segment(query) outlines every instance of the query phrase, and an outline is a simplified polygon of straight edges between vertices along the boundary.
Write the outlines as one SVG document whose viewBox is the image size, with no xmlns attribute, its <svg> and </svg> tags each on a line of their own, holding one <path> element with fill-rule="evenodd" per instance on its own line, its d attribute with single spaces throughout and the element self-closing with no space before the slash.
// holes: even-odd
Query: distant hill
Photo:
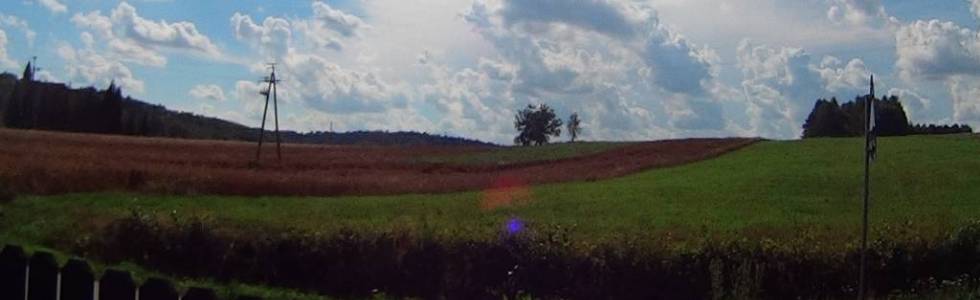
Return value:
<svg viewBox="0 0 980 300">
<path fill-rule="evenodd" d="M 18 80 L 15 75 L 7 73 L 0 74 L 0 123 L 5 127 L 15 128 L 131 135 L 142 136 L 200 139 L 257 141 L 260 129 L 217 118 L 170 110 L 165 107 L 122 96 L 120 89 L 112 85 L 105 90 L 98 90 L 92 87 L 82 88 L 71 88 L 63 84 L 34 81 L 28 66 L 22 80 Z M 295 143 L 358 145 L 449 145 L 488 146 L 493 144 L 471 139 L 416 132 L 360 131 L 348 132 L 309 132 L 281 131 L 282 142 Z M 273 133 L 266 133 L 266 141 L 274 141 Z"/>
</svg>

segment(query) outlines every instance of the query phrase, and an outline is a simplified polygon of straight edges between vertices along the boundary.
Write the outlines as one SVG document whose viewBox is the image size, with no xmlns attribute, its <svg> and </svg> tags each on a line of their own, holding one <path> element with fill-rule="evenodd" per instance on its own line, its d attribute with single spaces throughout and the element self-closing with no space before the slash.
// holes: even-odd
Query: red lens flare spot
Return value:
<svg viewBox="0 0 980 300">
<path fill-rule="evenodd" d="M 531 192 L 525 181 L 517 177 L 505 175 L 496 177 L 489 188 L 485 189 L 482 193 L 482 198 L 480 202 L 480 208 L 484 210 L 493 210 L 505 207 L 509 207 L 517 205 L 525 204 L 531 200 Z"/>
</svg>

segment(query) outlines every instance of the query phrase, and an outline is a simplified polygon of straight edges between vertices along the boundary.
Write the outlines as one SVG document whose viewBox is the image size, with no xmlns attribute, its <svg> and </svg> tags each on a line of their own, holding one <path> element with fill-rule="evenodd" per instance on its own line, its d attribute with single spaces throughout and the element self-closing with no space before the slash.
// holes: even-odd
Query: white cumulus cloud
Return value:
<svg viewBox="0 0 980 300">
<path fill-rule="evenodd" d="M 867 85 L 871 74 L 864 62 L 859 59 L 852 59 L 844 65 L 838 58 L 831 56 L 825 56 L 817 68 L 816 68 L 824 82 L 827 90 L 832 92 L 845 91 L 852 91 L 856 89 Z"/>
<path fill-rule="evenodd" d="M 916 21 L 901 27 L 896 33 L 896 70 L 904 80 L 911 81 L 922 78 L 929 79 L 943 79 L 957 75 L 980 74 L 980 38 L 977 31 L 961 27 L 951 22 L 945 22 L 937 20 Z"/>
<path fill-rule="evenodd" d="M 8 68 L 12 68 L 18 66 L 15 62 L 9 58 L 9 54 L 7 52 L 6 47 L 8 42 L 6 34 L 3 30 L 0 30 L 0 67 Z"/>
<path fill-rule="evenodd" d="M 112 10 L 108 16 L 104 15 L 99 11 L 75 14 L 70 20 L 79 28 L 91 31 L 101 41 L 120 59 L 133 63 L 161 67 L 166 65 L 167 60 L 162 51 L 174 51 L 190 53 L 218 59 L 221 55 L 220 51 L 210 38 L 198 31 L 194 23 L 184 21 L 172 23 L 164 20 L 156 21 L 145 19 L 138 14 L 136 8 L 126 2 L 122 2 Z"/>
<path fill-rule="evenodd" d="M 37 0 L 39 4 L 40 4 L 51 12 L 56 14 L 63 13 L 67 12 L 68 8 L 67 6 L 61 3 L 57 0 Z"/>
<path fill-rule="evenodd" d="M 971 12 L 978 18 L 980 18 L 980 0 L 967 0 L 969 3 Z"/>
<path fill-rule="evenodd" d="M 911 84 L 932 82 L 941 83 L 946 87 L 951 103 L 942 103 L 951 105 L 952 121 L 968 123 L 975 126 L 980 124 L 980 66 L 980 31 L 962 27 L 952 22 L 935 20 L 920 20 L 902 26 L 896 33 L 896 71 L 904 81 Z M 945 119 L 932 115 L 928 115 L 916 112 L 917 117 L 927 120 L 936 120 Z M 926 100 L 921 110 L 928 110 L 930 101 Z M 910 95 L 915 99 L 927 99 L 917 95 Z M 912 102 L 912 111 L 915 112 L 917 103 Z"/>
<path fill-rule="evenodd" d="M 903 108 L 907 111 L 910 122 L 917 123 L 924 123 L 937 121 L 930 118 L 929 111 L 932 107 L 932 100 L 922 95 L 918 92 L 910 89 L 900 88 L 892 88 L 888 90 L 887 94 L 897 96 L 903 105 Z"/>
<path fill-rule="evenodd" d="M 947 81 L 953 101 L 953 121 L 968 123 L 976 127 L 980 122 L 980 79 L 976 75 L 970 76 L 962 75 L 958 75 L 952 77 Z"/>
<path fill-rule="evenodd" d="M 108 86 L 110 82 L 114 82 L 128 93 L 143 93 L 145 84 L 142 80 L 136 79 L 131 70 L 125 65 L 117 60 L 108 58 L 91 48 L 80 49 L 78 50 L 68 44 L 63 44 L 57 48 L 57 52 L 61 59 L 66 60 L 65 69 L 65 75 L 67 79 L 80 84 L 102 86 Z"/>
<path fill-rule="evenodd" d="M 230 20 L 236 40 L 244 42 L 266 59 L 279 62 L 278 75 L 282 78 L 288 78 L 279 85 L 279 96 L 281 100 L 330 114 L 381 114 L 393 109 L 403 108 L 409 97 L 401 88 L 388 82 L 370 70 L 360 70 L 339 65 L 330 59 L 324 49 L 342 50 L 342 40 L 355 38 L 368 27 L 360 18 L 333 8 L 323 2 L 313 2 L 310 7 L 312 15 L 306 18 L 291 18 L 267 17 L 259 25 L 250 16 L 242 13 L 235 13 Z M 235 90 L 239 97 L 254 98 L 255 85 L 239 83 Z M 268 72 L 262 67 L 252 67 L 254 71 L 261 73 Z"/>
<path fill-rule="evenodd" d="M 237 12 L 230 19 L 236 39 L 257 47 L 268 58 L 277 58 L 286 54 L 290 47 L 299 48 L 306 46 L 312 51 L 330 49 L 339 51 L 344 48 L 344 39 L 354 38 L 370 27 L 358 17 L 334 8 L 323 2 L 316 1 L 311 4 L 312 17 L 304 18 L 285 18 L 268 16 L 261 23 L 257 23 L 248 15 Z M 300 42 L 306 43 L 305 45 L 295 44 Z M 294 36 L 301 40 L 294 41 Z"/>
<path fill-rule="evenodd" d="M 333 8 L 327 4 L 320 1 L 315 1 L 312 5 L 314 17 L 314 21 L 322 22 L 318 25 L 339 33 L 345 36 L 353 36 L 357 34 L 368 26 L 358 17 Z"/>
<path fill-rule="evenodd" d="M 405 100 L 394 87 L 371 72 L 362 72 L 343 68 L 319 56 L 306 54 L 296 54 L 285 57 L 284 68 L 289 71 L 285 74 L 291 78 L 304 78 L 303 82 L 297 81 L 289 81 L 283 85 L 295 93 L 295 97 L 310 107 L 329 112 L 347 112 L 352 113 L 375 112 L 382 112 L 394 106 L 401 106 L 405 105 Z"/>
<path fill-rule="evenodd" d="M 111 16 L 114 26 L 118 26 L 124 36 L 145 45 L 152 47 L 160 47 L 174 49 L 190 50 L 211 56 L 221 55 L 219 49 L 211 42 L 210 38 L 198 31 L 194 23 L 184 21 L 171 23 L 164 20 L 156 21 L 146 19 L 139 16 L 135 8 L 124 1 L 111 11 Z"/>
<path fill-rule="evenodd" d="M 854 59 L 843 65 L 837 57 L 824 56 L 819 63 L 802 48 L 784 47 L 773 47 L 766 45 L 756 45 L 744 39 L 738 49 L 738 66 L 743 74 L 742 89 L 747 102 L 746 112 L 749 118 L 749 126 L 748 131 L 761 136 L 785 138 L 799 137 L 801 124 L 815 101 L 820 98 L 838 97 L 842 101 L 848 101 L 847 97 L 861 94 L 870 74 L 862 60 Z"/>
<path fill-rule="evenodd" d="M 15 16 L 7 15 L 0 13 L 0 26 L 17 29 L 23 33 L 29 44 L 33 44 L 36 37 L 36 32 L 32 30 L 26 21 Z"/>
<path fill-rule="evenodd" d="M 462 17 L 494 46 L 498 57 L 488 57 L 504 66 L 513 66 L 505 76 L 496 76 L 508 81 L 509 93 L 514 100 L 502 102 L 489 97 L 481 100 L 486 107 L 508 111 L 516 110 L 521 103 L 549 103 L 562 112 L 579 112 L 594 129 L 593 134 L 610 138 L 634 139 L 680 135 L 702 135 L 721 132 L 727 126 L 719 100 L 715 99 L 719 91 L 727 89 L 717 80 L 719 57 L 712 48 L 690 42 L 681 34 L 660 20 L 651 6 L 636 2 L 579 0 L 571 1 L 529 1 L 521 0 L 499 1 L 476 1 Z"/>
<path fill-rule="evenodd" d="M 192 88 L 188 93 L 191 97 L 202 100 L 221 101 L 225 101 L 226 99 L 223 89 L 219 86 L 214 84 L 208 84 L 204 85 L 197 85 Z"/>
<path fill-rule="evenodd" d="M 971 29 L 938 30 L 963 44 L 940 46 L 914 36 L 925 29 L 915 23 L 904 24 L 888 14 L 881 0 L 823 0 L 802 2 L 761 0 L 731 1 L 691 0 L 477 0 L 470 2 L 446 0 L 393 1 L 379 0 L 362 2 L 356 14 L 324 1 L 307 2 L 307 9 L 294 14 L 264 14 L 259 18 L 242 10 L 229 19 L 234 38 L 263 60 L 279 62 L 280 98 L 289 107 L 303 112 L 285 119 L 304 124 L 300 128 L 323 129 L 328 121 L 338 128 L 405 128 L 462 134 L 509 144 L 514 111 L 528 104 L 548 103 L 563 117 L 577 111 L 589 128 L 587 139 L 642 139 L 716 135 L 754 135 L 776 138 L 798 138 L 801 124 L 816 98 L 837 97 L 843 102 L 867 91 L 867 77 L 874 71 L 880 73 L 883 87 L 900 95 L 914 115 L 945 110 L 929 108 L 939 99 L 930 89 L 891 82 L 903 69 L 916 76 L 939 74 L 942 78 L 974 72 L 965 64 L 956 65 L 964 70 L 950 72 L 939 67 L 943 49 L 961 47 L 969 55 Z M 261 105 L 258 84 L 242 81 L 227 97 L 248 101 L 241 116 L 252 119 Z M 891 50 L 893 44 L 897 50 L 894 74 L 880 64 L 892 65 L 877 53 Z M 248 66 L 257 77 L 268 73 L 263 64 Z M 968 94 L 967 78 L 955 85 L 962 95 Z M 742 42 L 748 36 L 760 43 Z M 861 52 L 870 49 L 876 59 Z"/>
<path fill-rule="evenodd" d="M 291 43 L 292 31 L 290 22 L 286 19 L 274 17 L 269 17 L 265 18 L 262 24 L 256 24 L 249 15 L 245 15 L 237 12 L 231 18 L 231 22 L 235 37 L 239 40 L 248 42 L 251 46 L 255 47 L 267 58 L 277 58 L 287 53 L 288 48 Z"/>
<path fill-rule="evenodd" d="M 856 26 L 879 26 L 888 24 L 891 18 L 886 12 L 881 0 L 830 0 L 831 4 L 826 14 L 831 21 Z"/>
</svg>

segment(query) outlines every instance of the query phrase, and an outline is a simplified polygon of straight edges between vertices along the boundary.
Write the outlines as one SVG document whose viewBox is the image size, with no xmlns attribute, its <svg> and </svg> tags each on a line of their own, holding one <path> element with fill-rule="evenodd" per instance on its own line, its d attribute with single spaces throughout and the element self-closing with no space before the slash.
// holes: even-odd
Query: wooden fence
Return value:
<svg viewBox="0 0 980 300">
<path fill-rule="evenodd" d="M 129 272 L 113 269 L 107 269 L 98 280 L 89 263 L 80 259 L 71 259 L 61 268 L 51 253 L 39 251 L 29 258 L 21 246 L 6 245 L 0 253 L 0 299 L 21 300 L 125 300 L 201 300 L 218 299 L 213 290 L 195 287 L 188 288 L 182 296 L 169 279 L 151 277 L 138 286 Z M 237 300 L 260 300 L 255 297 L 242 296 Z"/>
</svg>

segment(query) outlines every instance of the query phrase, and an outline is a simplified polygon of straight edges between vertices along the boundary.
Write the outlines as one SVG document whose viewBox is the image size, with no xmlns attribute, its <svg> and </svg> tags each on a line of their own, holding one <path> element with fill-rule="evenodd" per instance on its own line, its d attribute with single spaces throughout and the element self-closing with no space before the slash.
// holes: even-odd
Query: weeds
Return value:
<svg viewBox="0 0 980 300">
<path fill-rule="evenodd" d="M 450 240 L 404 232 L 365 233 L 347 229 L 328 234 L 290 231 L 276 233 L 260 232 L 247 236 L 231 235 L 218 231 L 206 217 L 172 215 L 168 221 L 134 208 L 129 216 L 115 221 L 103 237 L 86 246 L 107 261 L 131 261 L 172 275 L 214 278 L 219 281 L 261 283 L 345 297 L 370 297 L 380 293 L 395 297 L 452 298 L 519 298 L 527 296 L 570 299 L 629 298 L 704 299 L 753 298 L 757 299 L 836 298 L 853 296 L 859 255 L 855 248 L 839 253 L 813 253 L 805 247 L 774 247 L 763 242 L 731 241 L 709 241 L 703 247 L 682 252 L 654 249 L 644 243 L 608 243 L 584 246 L 572 240 L 567 229 L 556 226 L 515 234 L 503 233 L 496 239 L 485 241 Z M 980 222 L 963 228 L 939 243 L 928 244 L 875 241 L 870 253 L 870 287 L 873 295 L 908 294 L 939 289 L 976 287 L 980 272 Z"/>
</svg>

